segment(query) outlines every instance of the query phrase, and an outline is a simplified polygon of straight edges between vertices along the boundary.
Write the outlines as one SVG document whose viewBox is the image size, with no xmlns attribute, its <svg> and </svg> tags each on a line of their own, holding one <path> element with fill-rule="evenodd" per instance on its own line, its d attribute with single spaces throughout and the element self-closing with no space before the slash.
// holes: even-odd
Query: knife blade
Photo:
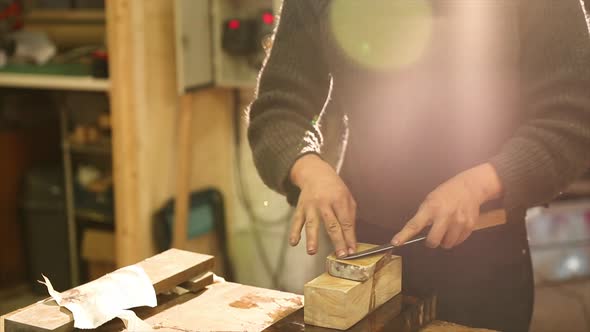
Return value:
<svg viewBox="0 0 590 332">
<path fill-rule="evenodd" d="M 369 249 L 362 251 L 356 253 L 343 258 L 338 258 L 341 260 L 350 260 L 368 256 L 375 254 L 384 252 L 409 244 L 421 241 L 426 239 L 426 236 L 421 236 L 410 240 L 401 245 L 397 246 L 388 243 Z"/>
<path fill-rule="evenodd" d="M 505 224 L 507 220 L 505 209 L 497 209 L 480 214 L 475 226 L 474 231 L 485 229 Z M 399 247 L 409 244 L 421 241 L 427 239 L 425 233 L 428 233 L 429 229 L 423 230 L 419 236 L 404 243 L 404 244 L 397 246 L 387 243 L 367 250 L 361 251 L 343 258 L 338 258 L 341 260 L 350 260 L 384 252 Z"/>
</svg>

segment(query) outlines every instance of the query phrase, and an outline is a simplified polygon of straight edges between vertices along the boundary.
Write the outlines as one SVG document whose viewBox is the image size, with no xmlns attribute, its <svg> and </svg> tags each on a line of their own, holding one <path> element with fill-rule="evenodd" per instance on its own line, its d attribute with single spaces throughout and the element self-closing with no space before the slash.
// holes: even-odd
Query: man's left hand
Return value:
<svg viewBox="0 0 590 332">
<path fill-rule="evenodd" d="M 462 243 L 471 235 L 478 217 L 481 204 L 499 196 L 501 192 L 501 183 L 494 168 L 489 164 L 482 164 L 459 174 L 439 186 L 427 196 L 415 215 L 390 242 L 395 245 L 401 245 L 415 236 L 428 226 L 433 225 L 427 236 L 426 245 L 434 249 L 440 246 L 446 249 L 452 248 Z"/>
</svg>

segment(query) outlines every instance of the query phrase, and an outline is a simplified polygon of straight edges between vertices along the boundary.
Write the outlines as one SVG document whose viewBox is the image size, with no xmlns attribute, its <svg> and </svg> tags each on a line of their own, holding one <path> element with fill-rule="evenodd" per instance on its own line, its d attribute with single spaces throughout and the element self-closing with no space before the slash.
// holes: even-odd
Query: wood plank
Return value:
<svg viewBox="0 0 590 332">
<path fill-rule="evenodd" d="M 110 84 L 108 79 L 95 78 L 88 76 L 71 76 L 55 75 L 33 74 L 7 73 L 2 73 L 0 76 L 0 86 L 5 87 L 39 89 L 61 90 L 76 91 L 108 91 Z"/>
<path fill-rule="evenodd" d="M 154 212 L 174 195 L 177 125 L 179 119 L 176 79 L 174 24 L 174 1 L 117 0 L 106 0 L 107 22 L 107 35 L 109 54 L 109 67 L 111 83 L 111 109 L 113 133 L 113 168 L 115 184 L 117 263 L 119 267 L 133 264 L 154 254 L 151 220 Z"/>
<path fill-rule="evenodd" d="M 187 281 L 180 284 L 179 286 L 185 289 L 194 293 L 198 292 L 202 290 L 207 286 L 213 283 L 214 278 L 214 274 L 211 272 L 206 272 L 202 274 Z"/>
<path fill-rule="evenodd" d="M 175 249 L 171 249 L 160 254 L 147 259 L 137 264 L 144 269 L 151 281 L 157 294 L 168 291 L 180 284 L 195 277 L 208 270 L 213 266 L 213 256 L 205 255 Z M 67 309 L 58 307 L 52 300 L 46 303 L 37 303 L 22 310 L 9 314 L 5 319 L 5 326 L 6 332 L 23 330 L 19 328 L 25 327 L 31 331 L 73 331 L 73 318 Z"/>
<path fill-rule="evenodd" d="M 389 253 L 379 260 L 371 277 L 363 282 L 335 277 L 326 272 L 304 286 L 305 307 L 304 312 L 304 320 L 306 324 L 335 329 L 344 330 L 349 328 L 361 320 L 367 315 L 401 292 L 401 257 L 393 256 Z"/>
<path fill-rule="evenodd" d="M 155 290 L 157 294 L 168 291 L 180 284 L 213 268 L 214 256 L 200 254 L 172 248 L 162 253 L 147 259 L 137 264 L 144 269 L 152 282 Z"/>
<path fill-rule="evenodd" d="M 38 304 L 39 302 L 36 303 L 34 303 L 22 308 L 20 308 L 12 312 L 0 316 L 0 332 L 6 332 L 5 327 L 5 319 L 20 312 L 27 310 L 32 307 Z M 51 298 L 47 298 L 40 302 L 52 301 L 52 299 Z"/>
<path fill-rule="evenodd" d="M 5 319 L 4 326 L 6 332 L 17 331 L 43 331 L 62 332 L 73 331 L 74 325 L 73 315 L 66 309 L 61 309 L 52 299 L 48 301 L 34 304 L 21 311 L 9 314 Z"/>
<path fill-rule="evenodd" d="M 221 282 L 210 285 L 205 291 L 183 303 L 172 306 L 165 310 L 143 320 L 158 330 L 171 331 L 260 331 L 301 308 L 303 304 L 303 297 L 296 294 L 227 282 Z M 180 297 L 190 296 L 190 292 Z"/>
<path fill-rule="evenodd" d="M 141 115 L 144 105 L 135 103 L 136 94 L 142 91 L 137 87 L 139 79 L 135 76 L 137 69 L 133 62 L 141 52 L 136 45 L 138 41 L 142 39 L 133 22 L 132 15 L 133 7 L 130 0 L 108 0 L 105 2 L 107 29 L 107 47 L 109 51 L 109 75 L 111 83 L 110 102 L 112 121 L 113 161 L 113 169 L 115 196 L 115 217 L 117 221 L 116 234 L 116 261 L 118 266 L 124 266 L 135 263 L 146 255 L 146 250 L 138 243 L 148 240 L 138 228 L 140 223 L 148 221 L 140 218 L 140 200 L 145 193 L 142 193 L 138 174 L 139 162 L 139 139 L 137 120 Z"/>
<path fill-rule="evenodd" d="M 373 255 L 351 260 L 339 260 L 333 253 L 326 258 L 326 272 L 333 276 L 356 281 L 365 281 L 372 277 L 378 264 L 388 256 L 392 256 L 390 251 L 385 253 Z M 362 251 L 370 249 L 378 245 L 363 243 L 358 243 L 357 248 L 358 251 Z"/>
<path fill-rule="evenodd" d="M 46 33 L 49 39 L 60 49 L 89 46 L 87 45 L 104 45 L 105 37 L 105 27 L 104 22 L 93 23 L 91 22 L 71 22 L 32 22 L 24 26 L 24 30 L 34 32 L 42 32 Z"/>
<path fill-rule="evenodd" d="M 105 23 L 105 12 L 101 9 L 81 9 L 71 10 L 49 9 L 42 9 L 34 8 L 31 12 L 26 14 L 24 18 L 25 23 L 38 22 L 72 22 Z"/>
<path fill-rule="evenodd" d="M 189 192 L 191 173 L 191 133 L 193 106 L 193 95 L 189 91 L 180 97 L 180 104 L 181 104 L 179 117 L 178 140 L 177 146 L 178 150 L 177 156 L 176 189 L 173 230 L 173 247 L 180 249 L 185 249 L 187 238 L 187 232 Z"/>
</svg>

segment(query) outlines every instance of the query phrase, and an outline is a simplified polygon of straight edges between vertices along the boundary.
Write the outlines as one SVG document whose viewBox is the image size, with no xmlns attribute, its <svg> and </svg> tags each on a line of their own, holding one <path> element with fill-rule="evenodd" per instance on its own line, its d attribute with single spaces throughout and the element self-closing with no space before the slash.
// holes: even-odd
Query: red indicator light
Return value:
<svg viewBox="0 0 590 332">
<path fill-rule="evenodd" d="M 236 30 L 240 28 L 240 21 L 236 19 L 235 19 L 228 21 L 228 25 L 229 29 L 234 30 Z"/>
<path fill-rule="evenodd" d="M 268 25 L 272 25 L 274 22 L 274 15 L 272 13 L 266 12 L 264 14 L 263 12 L 262 18 L 263 22 Z"/>
</svg>

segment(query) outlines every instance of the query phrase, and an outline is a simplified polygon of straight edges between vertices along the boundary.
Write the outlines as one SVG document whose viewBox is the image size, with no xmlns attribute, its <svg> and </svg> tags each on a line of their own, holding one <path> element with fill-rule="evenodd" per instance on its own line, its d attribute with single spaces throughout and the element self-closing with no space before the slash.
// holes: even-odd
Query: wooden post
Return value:
<svg viewBox="0 0 590 332">
<path fill-rule="evenodd" d="M 230 199 L 235 196 L 233 184 L 234 147 L 231 96 L 227 89 L 210 89 L 191 93 L 191 109 L 200 111 L 189 114 L 193 121 L 184 121 L 184 114 L 183 99 L 179 100 L 176 72 L 174 1 L 148 0 L 106 0 L 107 35 L 111 89 L 111 103 L 113 138 L 113 164 L 115 197 L 116 251 L 118 267 L 133 264 L 154 254 L 155 248 L 152 242 L 152 214 L 169 199 L 178 195 L 179 189 L 187 192 L 198 188 L 211 187 L 220 188 L 227 203 L 228 232 L 231 232 L 231 222 L 234 218 L 234 205 Z M 178 177 L 180 155 L 190 160 L 183 164 L 188 175 Z M 198 165 L 200 171 L 189 177 L 191 165 Z M 191 142 L 178 148 L 177 144 L 182 141 Z M 184 183 L 179 187 L 180 178 L 185 178 Z M 190 241 L 185 244 L 188 250 L 191 245 Z M 187 148 L 191 153 L 182 154 Z"/>
<path fill-rule="evenodd" d="M 178 110 L 178 97 L 176 83 L 176 65 L 174 31 L 174 2 L 154 0 L 106 0 L 107 34 L 111 88 L 110 96 L 113 136 L 113 169 L 115 184 L 116 257 L 118 266 L 133 264 L 154 254 L 155 250 L 152 240 L 152 219 L 154 211 L 174 194 L 174 182 Z"/>
<path fill-rule="evenodd" d="M 180 249 L 184 249 L 187 238 L 187 225 L 189 198 L 191 166 L 191 133 L 192 119 L 193 97 L 192 93 L 188 92 L 181 96 L 179 120 L 178 145 L 176 184 L 175 212 L 174 217 L 173 230 L 173 247 Z"/>
</svg>

